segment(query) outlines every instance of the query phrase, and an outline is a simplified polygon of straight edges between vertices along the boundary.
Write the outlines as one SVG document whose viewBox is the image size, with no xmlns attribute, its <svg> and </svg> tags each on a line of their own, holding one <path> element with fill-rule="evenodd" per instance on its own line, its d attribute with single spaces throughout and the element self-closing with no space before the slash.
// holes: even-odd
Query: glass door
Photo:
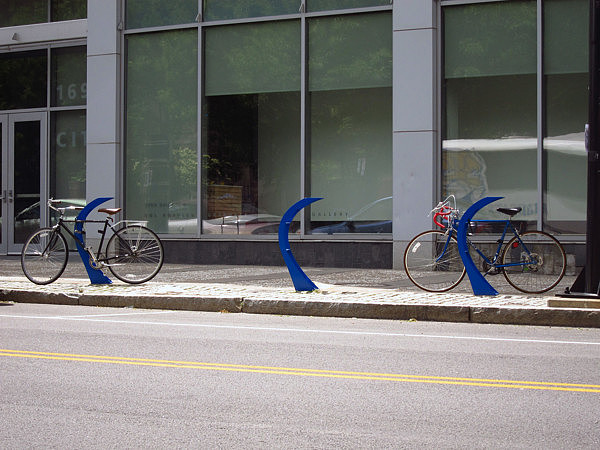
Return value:
<svg viewBox="0 0 600 450">
<path fill-rule="evenodd" d="M 28 236 L 46 222 L 47 209 L 45 203 L 47 197 L 45 172 L 47 171 L 46 156 L 47 128 L 46 123 L 46 113 L 7 114 L 8 120 L 2 121 L 3 148 L 2 175 L 2 253 L 18 253 Z"/>
</svg>

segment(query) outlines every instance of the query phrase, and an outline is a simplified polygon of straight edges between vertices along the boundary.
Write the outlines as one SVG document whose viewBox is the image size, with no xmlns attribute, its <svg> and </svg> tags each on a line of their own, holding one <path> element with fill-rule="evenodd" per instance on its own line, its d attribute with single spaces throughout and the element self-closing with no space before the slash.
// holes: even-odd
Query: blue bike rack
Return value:
<svg viewBox="0 0 600 450">
<path fill-rule="evenodd" d="M 91 284 L 112 284 L 112 282 L 101 270 L 91 267 L 89 259 L 89 255 L 76 239 L 75 241 L 78 252 L 86 269 L 91 282 Z M 80 239 L 85 245 L 85 238 L 83 230 L 84 222 L 91 211 L 101 204 L 112 199 L 112 197 L 100 197 L 87 204 L 79 214 L 77 215 L 74 230 L 75 236 Z"/>
<path fill-rule="evenodd" d="M 470 280 L 474 295 L 498 295 L 498 293 L 489 283 L 480 272 L 473 261 L 470 255 L 467 240 L 468 226 L 474 214 L 487 205 L 504 197 L 487 197 L 478 201 L 469 207 L 459 222 L 457 233 L 457 241 L 460 255 Z"/>
<path fill-rule="evenodd" d="M 304 198 L 293 205 L 288 209 L 282 218 L 280 224 L 278 231 L 279 244 L 280 250 L 289 272 L 296 291 L 313 291 L 319 289 L 302 270 L 293 255 L 291 250 L 288 236 L 290 226 L 296 214 L 310 204 L 323 198 Z"/>
</svg>

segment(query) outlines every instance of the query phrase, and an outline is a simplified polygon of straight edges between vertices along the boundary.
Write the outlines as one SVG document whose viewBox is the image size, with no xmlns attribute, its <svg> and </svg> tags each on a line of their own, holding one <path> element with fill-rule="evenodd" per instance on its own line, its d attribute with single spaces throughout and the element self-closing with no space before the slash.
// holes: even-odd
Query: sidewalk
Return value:
<svg viewBox="0 0 600 450">
<path fill-rule="evenodd" d="M 500 294 L 496 296 L 473 296 L 467 277 L 456 289 L 444 294 L 427 293 L 414 287 L 403 271 L 330 268 L 302 268 L 320 290 L 309 293 L 296 292 L 285 266 L 210 266 L 165 264 L 154 280 L 141 285 L 131 285 L 115 280 L 111 273 L 107 274 L 114 282 L 110 285 L 91 285 L 79 258 L 73 255 L 63 276 L 48 286 L 38 286 L 28 281 L 22 273 L 18 257 L 0 257 L 0 301 L 157 309 L 167 309 L 239 313 L 247 313 L 435 321 L 588 327 L 600 327 L 600 302 L 560 299 L 553 296 L 573 284 L 574 276 L 565 277 L 558 287 L 544 295 L 524 295 L 508 285 L 501 275 L 488 279 Z"/>
</svg>

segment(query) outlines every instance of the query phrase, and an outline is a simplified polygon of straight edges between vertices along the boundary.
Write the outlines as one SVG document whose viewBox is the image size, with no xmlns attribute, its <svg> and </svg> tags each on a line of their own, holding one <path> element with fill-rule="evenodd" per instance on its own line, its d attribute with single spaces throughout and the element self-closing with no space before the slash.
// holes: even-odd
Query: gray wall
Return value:
<svg viewBox="0 0 600 450">
<path fill-rule="evenodd" d="M 396 269 L 403 268 L 402 256 L 407 242 L 420 231 L 431 228 L 431 218 L 427 217 L 433 205 L 437 204 L 436 171 L 437 164 L 436 145 L 438 137 L 436 80 L 437 68 L 437 3 L 432 0 L 404 0 L 394 2 L 393 21 L 393 68 L 394 72 L 393 85 L 393 157 L 394 179 L 393 191 L 394 203 L 393 226 L 393 264 Z"/>
<path fill-rule="evenodd" d="M 88 202 L 98 197 L 116 197 L 112 204 L 119 204 L 120 170 L 119 159 L 121 140 L 120 134 L 121 108 L 120 93 L 121 65 L 121 42 L 118 28 L 120 21 L 120 0 L 88 0 L 87 83 L 87 157 L 86 174 L 87 178 L 86 193 Z M 104 207 L 111 206 L 111 203 L 105 203 Z"/>
</svg>

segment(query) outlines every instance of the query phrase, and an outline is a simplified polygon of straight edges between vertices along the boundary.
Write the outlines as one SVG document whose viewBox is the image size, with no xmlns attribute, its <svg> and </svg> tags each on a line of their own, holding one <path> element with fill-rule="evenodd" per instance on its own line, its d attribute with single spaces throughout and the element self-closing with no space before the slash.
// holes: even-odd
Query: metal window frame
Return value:
<svg viewBox="0 0 600 450">
<path fill-rule="evenodd" d="M 537 142 L 536 155 L 536 174 L 537 188 L 536 199 L 538 206 L 537 216 L 535 220 L 537 229 L 544 230 L 545 192 L 546 182 L 545 171 L 547 166 L 544 152 L 545 124 L 545 109 L 546 105 L 544 75 L 544 0 L 536 0 L 536 71 L 536 121 Z M 447 6 L 508 2 L 511 0 L 441 0 L 438 4 L 438 27 L 440 31 L 437 41 L 439 50 L 437 75 L 438 79 L 439 92 L 437 96 L 438 107 L 438 118 L 439 130 L 437 144 L 437 169 L 438 173 L 437 180 L 437 196 L 441 197 L 442 182 L 441 178 L 442 154 L 442 138 L 443 108 L 444 96 L 442 86 L 444 80 L 443 65 L 443 48 L 444 43 L 443 30 L 443 8 Z M 581 242 L 583 235 L 570 233 L 561 235 L 561 242 L 572 243 Z"/>
<path fill-rule="evenodd" d="M 324 11 L 306 12 L 307 0 L 299 0 L 299 9 L 297 13 L 283 15 L 252 17 L 213 21 L 205 21 L 203 17 L 204 0 L 198 0 L 198 12 L 195 23 L 127 29 L 124 24 L 126 6 L 125 1 L 121 1 L 121 16 L 120 35 L 122 52 L 121 53 L 121 116 L 120 127 L 122 135 L 119 158 L 121 167 L 125 169 L 126 135 L 126 86 L 127 82 L 126 57 L 126 37 L 130 35 L 198 28 L 198 94 L 197 103 L 198 107 L 197 140 L 197 191 L 198 225 L 195 235 L 160 234 L 169 238 L 220 240 L 276 240 L 277 236 L 208 235 L 202 233 L 201 221 L 204 204 L 202 188 L 202 168 L 204 112 L 204 30 L 213 27 L 231 25 L 296 20 L 300 20 L 301 32 L 301 76 L 300 99 L 301 103 L 300 134 L 300 193 L 302 197 L 310 196 L 310 129 L 310 114 L 308 84 L 308 19 L 320 17 L 353 15 L 393 11 L 393 0 L 388 5 Z M 309 220 L 310 208 L 306 208 L 299 214 L 301 225 L 300 234 L 291 237 L 292 240 L 305 239 L 313 240 L 358 241 L 362 240 L 391 241 L 393 234 L 342 234 L 334 236 L 324 235 L 311 235 L 307 233 Z M 119 193 L 124 205 L 125 197 L 124 187 L 126 174 L 121 169 Z"/>
</svg>

